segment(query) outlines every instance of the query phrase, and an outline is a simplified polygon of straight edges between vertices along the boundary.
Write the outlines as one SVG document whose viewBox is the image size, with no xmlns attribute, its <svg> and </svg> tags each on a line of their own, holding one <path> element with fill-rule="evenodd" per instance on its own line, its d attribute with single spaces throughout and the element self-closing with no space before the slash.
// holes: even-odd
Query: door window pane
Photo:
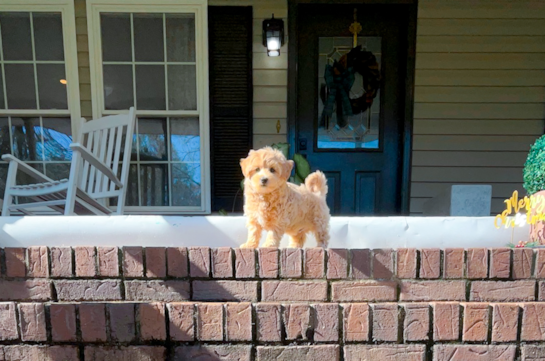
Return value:
<svg viewBox="0 0 545 361">
<path fill-rule="evenodd" d="M 166 110 L 165 87 L 165 80 L 164 65 L 136 65 L 136 84 L 137 108 L 143 110 Z"/>
<path fill-rule="evenodd" d="M 2 43 L 4 60 L 33 60 L 32 49 L 30 19 L 30 13 L 2 12 L 4 13 L 0 13 L 0 24 L 2 35 Z"/>
<path fill-rule="evenodd" d="M 33 22 L 34 36 L 36 56 L 36 60 L 56 60 L 60 61 L 64 60 L 62 25 L 61 13 L 33 13 Z"/>
<path fill-rule="evenodd" d="M 66 85 L 61 82 L 66 79 L 64 65 L 62 64 L 37 64 L 38 89 L 39 93 L 40 109 L 68 109 Z"/>
<path fill-rule="evenodd" d="M 318 73 L 318 91 L 317 147 L 324 149 L 379 149 L 380 121 L 380 79 L 381 37 L 358 37 L 358 43 L 361 47 L 361 51 L 353 50 L 353 37 L 319 37 Z"/>
<path fill-rule="evenodd" d="M 6 117 L 0 117 L 0 154 L 7 154 L 11 153 L 10 133 L 9 124 L 9 119 Z"/>
<path fill-rule="evenodd" d="M 70 168 L 70 163 L 46 163 L 45 168 L 45 175 L 55 180 L 67 179 L 69 178 Z"/>
<path fill-rule="evenodd" d="M 121 13 L 109 14 L 101 14 L 101 26 L 103 61 L 132 61 L 131 38 L 131 32 L 130 15 Z"/>
<path fill-rule="evenodd" d="M 164 61 L 164 49 L 163 26 L 163 14 L 134 14 L 134 35 L 135 57 L 135 61 Z"/>
<path fill-rule="evenodd" d="M 0 69 L 0 109 L 6 109 L 5 102 L 3 82 L 3 78 L 1 70 L 1 67 Z"/>
<path fill-rule="evenodd" d="M 195 19 L 193 14 L 166 14 L 166 30 L 167 60 L 171 62 L 195 62 Z"/>
<path fill-rule="evenodd" d="M 104 65 L 104 88 L 105 108 L 114 110 L 117 109 L 127 109 L 134 105 L 133 92 L 133 86 L 132 65 Z"/>
<path fill-rule="evenodd" d="M 173 190 L 172 201 L 174 206 L 201 206 L 201 168 L 199 163 L 176 163 L 172 165 L 173 178 L 172 183 Z"/>
<path fill-rule="evenodd" d="M 25 161 L 43 161 L 43 146 L 41 136 L 40 118 L 24 117 L 11 117 L 12 138 L 13 146 L 13 153 L 15 157 Z"/>
<path fill-rule="evenodd" d="M 168 168 L 166 164 L 149 164 L 140 164 L 140 176 L 142 199 L 142 206 L 169 206 L 168 195 Z"/>
<path fill-rule="evenodd" d="M 4 64 L 5 70 L 8 107 L 11 109 L 36 109 L 36 97 L 34 73 L 34 68 L 32 64 Z"/>
<path fill-rule="evenodd" d="M 168 65 L 168 81 L 169 103 L 169 110 L 197 110 L 196 78 L 196 69 L 195 65 Z"/>
</svg>

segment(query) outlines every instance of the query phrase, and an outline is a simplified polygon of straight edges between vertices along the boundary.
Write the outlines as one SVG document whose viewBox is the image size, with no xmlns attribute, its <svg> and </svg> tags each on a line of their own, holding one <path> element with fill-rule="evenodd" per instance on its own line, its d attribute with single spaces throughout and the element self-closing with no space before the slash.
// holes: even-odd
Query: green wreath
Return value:
<svg viewBox="0 0 545 361">
<path fill-rule="evenodd" d="M 381 77 L 379 66 L 374 55 L 368 51 L 362 50 L 361 45 L 359 45 L 344 55 L 332 65 L 326 65 L 324 74 L 325 84 L 321 85 L 320 96 L 324 106 L 322 113 L 321 120 L 322 125 L 325 124 L 326 117 L 331 117 L 335 108 L 339 125 L 343 125 L 345 117 L 362 113 L 371 107 L 380 87 Z M 353 85 L 356 73 L 360 74 L 363 79 L 363 85 L 365 92 L 362 96 L 353 99 L 349 97 L 349 92 Z"/>
</svg>

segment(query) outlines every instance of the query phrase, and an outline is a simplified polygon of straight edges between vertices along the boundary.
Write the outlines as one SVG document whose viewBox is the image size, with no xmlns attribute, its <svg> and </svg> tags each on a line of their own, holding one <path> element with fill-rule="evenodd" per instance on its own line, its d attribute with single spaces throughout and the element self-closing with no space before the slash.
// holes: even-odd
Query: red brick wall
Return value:
<svg viewBox="0 0 545 361">
<path fill-rule="evenodd" d="M 160 360 L 223 361 L 400 361 L 545 360 L 545 268 L 545 250 L 512 249 L 378 249 L 374 250 L 318 249 L 211 249 L 204 247 L 189 248 L 93 247 L 0 248 L 0 361 L 38 360 L 68 361 L 75 360 L 126 361 Z"/>
</svg>

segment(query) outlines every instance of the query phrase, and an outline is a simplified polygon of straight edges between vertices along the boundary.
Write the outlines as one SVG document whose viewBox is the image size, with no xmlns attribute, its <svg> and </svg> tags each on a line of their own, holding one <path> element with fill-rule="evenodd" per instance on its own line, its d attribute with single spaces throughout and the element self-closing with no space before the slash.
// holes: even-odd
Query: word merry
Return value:
<svg viewBox="0 0 545 361">
<path fill-rule="evenodd" d="M 495 227 L 499 229 L 503 225 L 507 228 L 513 228 L 516 226 L 524 226 L 524 224 L 534 224 L 541 221 L 545 221 L 545 215 L 543 212 L 545 208 L 545 196 L 539 195 L 526 196 L 519 199 L 518 192 L 515 190 L 510 198 L 504 201 L 506 208 L 503 212 L 495 217 L 494 223 Z M 508 218 L 511 214 L 516 214 L 515 218 Z M 526 214 L 520 214 L 520 212 L 525 210 Z"/>
</svg>

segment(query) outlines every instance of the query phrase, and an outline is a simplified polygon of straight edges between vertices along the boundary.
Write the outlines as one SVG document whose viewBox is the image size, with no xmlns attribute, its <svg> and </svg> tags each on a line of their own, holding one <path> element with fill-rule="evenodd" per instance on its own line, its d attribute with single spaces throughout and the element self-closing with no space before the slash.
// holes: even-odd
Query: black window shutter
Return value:
<svg viewBox="0 0 545 361">
<path fill-rule="evenodd" d="M 242 210 L 242 198 L 240 192 L 240 182 L 243 178 L 239 164 L 241 158 L 245 157 L 252 146 L 253 96 L 252 69 L 252 7 L 234 6 L 212 6 L 208 8 L 209 23 L 210 115 L 211 144 L 212 206 L 213 212 L 223 209 L 231 211 L 236 197 L 235 210 Z"/>
</svg>

